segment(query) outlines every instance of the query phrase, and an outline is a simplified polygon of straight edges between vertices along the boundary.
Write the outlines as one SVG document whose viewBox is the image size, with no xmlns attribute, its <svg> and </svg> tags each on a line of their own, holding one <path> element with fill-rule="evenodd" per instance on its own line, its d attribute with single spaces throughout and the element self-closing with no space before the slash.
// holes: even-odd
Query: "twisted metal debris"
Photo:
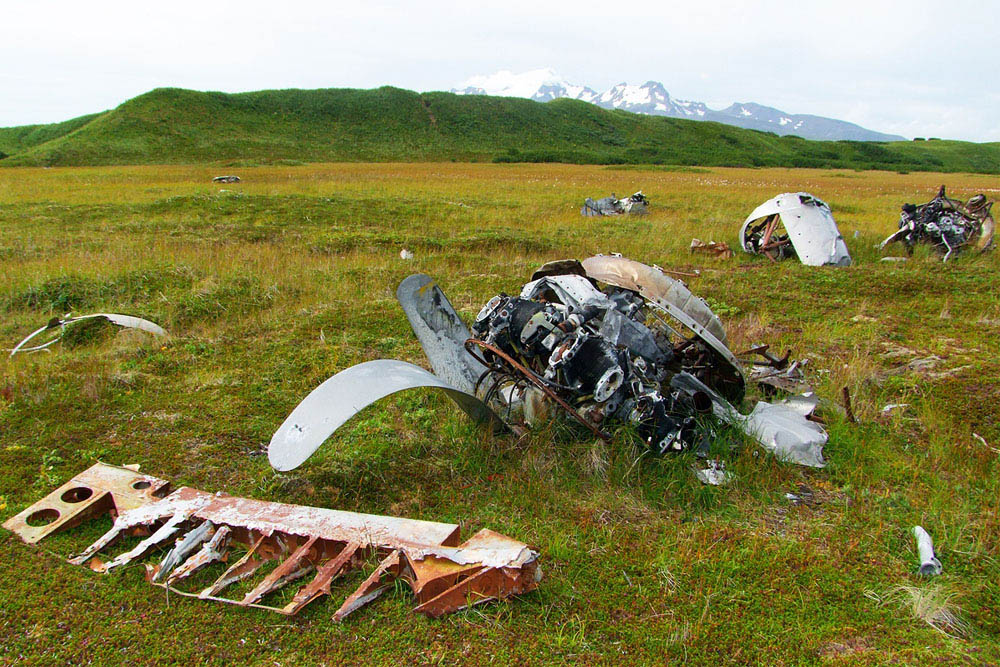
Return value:
<svg viewBox="0 0 1000 667">
<path fill-rule="evenodd" d="M 36 352 L 47 349 L 61 340 L 68 325 L 85 320 L 97 319 L 102 318 L 120 327 L 138 329 L 159 336 L 164 336 L 168 333 L 160 326 L 148 320 L 133 316 L 110 313 L 96 313 L 91 315 L 54 317 L 44 326 L 31 333 L 17 344 L 10 352 L 10 356 L 20 353 Z M 56 334 L 44 343 L 28 347 L 28 343 L 46 332 Z"/>
<path fill-rule="evenodd" d="M 416 611 L 431 617 L 534 590 L 541 576 L 536 552 L 520 542 L 484 528 L 462 543 L 459 525 L 260 501 L 182 487 L 169 494 L 169 481 L 138 473 L 137 467 L 120 467 L 99 462 L 3 524 L 30 545 L 93 517 L 110 514 L 115 519 L 111 529 L 69 562 L 104 573 L 138 561 L 156 550 L 173 544 L 159 563 L 146 565 L 148 581 L 183 596 L 269 610 L 291 616 L 322 596 L 333 595 L 332 584 L 338 579 L 374 563 L 369 575 L 342 603 L 332 616 L 338 622 L 384 593 L 398 579 L 408 583 L 417 599 Z M 205 569 L 221 563 L 229 565 L 213 582 L 194 592 L 179 588 Z M 283 606 L 267 605 L 266 598 L 298 579 L 306 581 Z M 239 597 L 226 597 L 224 592 L 237 582 L 249 581 L 276 562 L 276 566 Z M 126 535 L 145 537 L 131 549 L 110 558 L 103 553 Z"/>
<path fill-rule="evenodd" d="M 758 206 L 746 219 L 740 231 L 739 238 L 742 249 L 750 254 L 762 254 L 775 261 L 790 257 L 798 257 L 803 264 L 814 266 L 830 264 L 840 266 L 851 265 L 851 259 L 845 243 L 835 222 L 829 205 L 808 192 L 782 194 Z"/>
<path fill-rule="evenodd" d="M 944 184 L 933 200 L 918 206 L 908 203 L 903 205 L 899 222 L 899 229 L 881 243 L 880 249 L 897 242 L 902 243 L 909 254 L 918 243 L 930 244 L 945 262 L 956 252 L 971 247 L 981 253 L 992 248 L 995 225 L 991 212 L 993 203 L 982 194 L 975 195 L 964 203 L 946 196 Z"/>
<path fill-rule="evenodd" d="M 412 388 L 433 387 L 446 392 L 468 415 L 501 431 L 505 425 L 516 432 L 560 413 L 585 426 L 596 436 L 608 440 L 611 425 L 631 424 L 653 454 L 704 446 L 714 420 L 734 425 L 781 459 L 816 467 L 824 466 L 821 450 L 828 434 L 810 419 L 815 402 L 758 403 L 750 414 L 741 414 L 733 404 L 741 402 L 746 388 L 742 366 L 727 345 L 724 326 L 706 303 L 660 269 L 617 255 L 600 255 L 583 260 L 561 260 L 542 265 L 516 296 L 498 294 L 482 308 L 470 332 L 434 280 L 423 274 L 411 275 L 400 284 L 396 294 L 434 370 L 434 375 L 399 360 L 377 360 L 348 368 L 324 382 L 298 405 L 270 440 L 268 458 L 278 470 L 291 470 L 305 461 L 348 418 L 385 395 Z"/>
<path fill-rule="evenodd" d="M 586 217 L 607 216 L 613 216 L 625 214 L 638 215 L 645 215 L 648 211 L 649 200 L 640 190 L 626 198 L 618 199 L 613 193 L 611 196 L 595 200 L 589 197 L 585 199 L 585 203 L 581 209 L 581 215 Z"/>
</svg>

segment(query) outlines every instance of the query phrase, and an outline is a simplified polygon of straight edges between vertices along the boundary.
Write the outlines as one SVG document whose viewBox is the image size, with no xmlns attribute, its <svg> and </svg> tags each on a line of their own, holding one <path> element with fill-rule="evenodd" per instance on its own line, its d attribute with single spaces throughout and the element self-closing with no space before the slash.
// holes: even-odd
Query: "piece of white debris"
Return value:
<svg viewBox="0 0 1000 667">
<path fill-rule="evenodd" d="M 888 404 L 881 409 L 881 415 L 885 416 L 889 416 L 893 411 L 904 408 L 909 407 L 909 404 Z"/>
<path fill-rule="evenodd" d="M 708 460 L 706 463 L 707 467 L 703 469 L 693 468 L 698 479 L 704 484 L 719 486 L 727 484 L 733 480 L 733 474 L 725 470 L 725 466 L 724 462 L 717 460 Z"/>
<path fill-rule="evenodd" d="M 924 576 L 932 576 L 940 574 L 942 570 L 942 566 L 940 562 L 936 557 L 932 540 L 927 531 L 920 526 L 914 526 L 912 531 L 917 542 L 918 553 L 921 563 L 919 569 L 919 573 Z"/>
<path fill-rule="evenodd" d="M 400 251 L 399 255 L 401 259 L 405 260 L 409 260 L 414 258 L 414 254 L 409 250 L 404 248 Z"/>
<path fill-rule="evenodd" d="M 908 260 L 908 257 L 890 256 L 881 258 L 881 261 L 886 262 L 903 262 Z"/>
</svg>

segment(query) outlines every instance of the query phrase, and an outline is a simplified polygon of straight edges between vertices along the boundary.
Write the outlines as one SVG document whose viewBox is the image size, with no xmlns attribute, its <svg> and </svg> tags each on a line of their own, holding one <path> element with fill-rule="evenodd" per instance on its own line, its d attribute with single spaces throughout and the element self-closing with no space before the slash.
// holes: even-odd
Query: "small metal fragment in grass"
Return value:
<svg viewBox="0 0 1000 667">
<path fill-rule="evenodd" d="M 912 530 L 917 543 L 918 553 L 920 561 L 919 574 L 926 576 L 934 576 L 940 574 L 942 570 L 941 563 L 936 557 L 932 539 L 925 529 L 920 526 L 914 526 Z"/>
<path fill-rule="evenodd" d="M 733 474 L 727 470 L 723 461 L 713 459 L 706 461 L 706 468 L 702 469 L 694 468 L 696 476 L 703 484 L 717 486 L 725 485 L 731 482 L 733 478 Z"/>
</svg>

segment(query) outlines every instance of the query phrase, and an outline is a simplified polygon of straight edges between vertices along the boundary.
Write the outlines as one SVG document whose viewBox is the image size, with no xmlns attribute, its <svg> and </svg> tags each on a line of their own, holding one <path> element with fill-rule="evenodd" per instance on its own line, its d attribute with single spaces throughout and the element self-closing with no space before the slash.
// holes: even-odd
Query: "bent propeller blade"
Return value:
<svg viewBox="0 0 1000 667">
<path fill-rule="evenodd" d="M 471 417 L 478 422 L 491 424 L 495 431 L 505 429 L 504 424 L 488 406 L 473 395 L 459 390 L 418 366 L 398 360 L 374 360 L 353 366 L 329 378 L 310 393 L 292 412 L 271 438 L 268 450 L 268 458 L 271 466 L 280 471 L 294 470 L 308 459 L 342 424 L 369 405 L 387 396 L 405 390 L 423 387 L 440 389 L 446 393 Z"/>
</svg>

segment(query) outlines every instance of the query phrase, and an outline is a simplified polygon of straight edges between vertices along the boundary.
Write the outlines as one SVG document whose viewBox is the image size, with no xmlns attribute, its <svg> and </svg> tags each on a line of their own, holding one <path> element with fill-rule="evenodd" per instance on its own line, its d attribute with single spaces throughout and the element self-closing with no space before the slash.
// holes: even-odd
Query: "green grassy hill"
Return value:
<svg viewBox="0 0 1000 667">
<path fill-rule="evenodd" d="M 0 129 L 0 165 L 72 165 L 212 163 L 242 165 L 302 161 L 489 161 L 766 166 L 979 172 L 1000 173 L 1000 143 L 981 144 L 951 141 L 874 143 L 808 141 L 719 124 L 608 111 L 580 101 L 560 100 L 544 104 L 522 99 L 415 92 L 387 87 L 371 90 L 335 89 L 265 91 L 236 94 L 210 93 L 176 89 L 158 89 L 128 101 L 114 110 L 57 124 Z"/>
</svg>

